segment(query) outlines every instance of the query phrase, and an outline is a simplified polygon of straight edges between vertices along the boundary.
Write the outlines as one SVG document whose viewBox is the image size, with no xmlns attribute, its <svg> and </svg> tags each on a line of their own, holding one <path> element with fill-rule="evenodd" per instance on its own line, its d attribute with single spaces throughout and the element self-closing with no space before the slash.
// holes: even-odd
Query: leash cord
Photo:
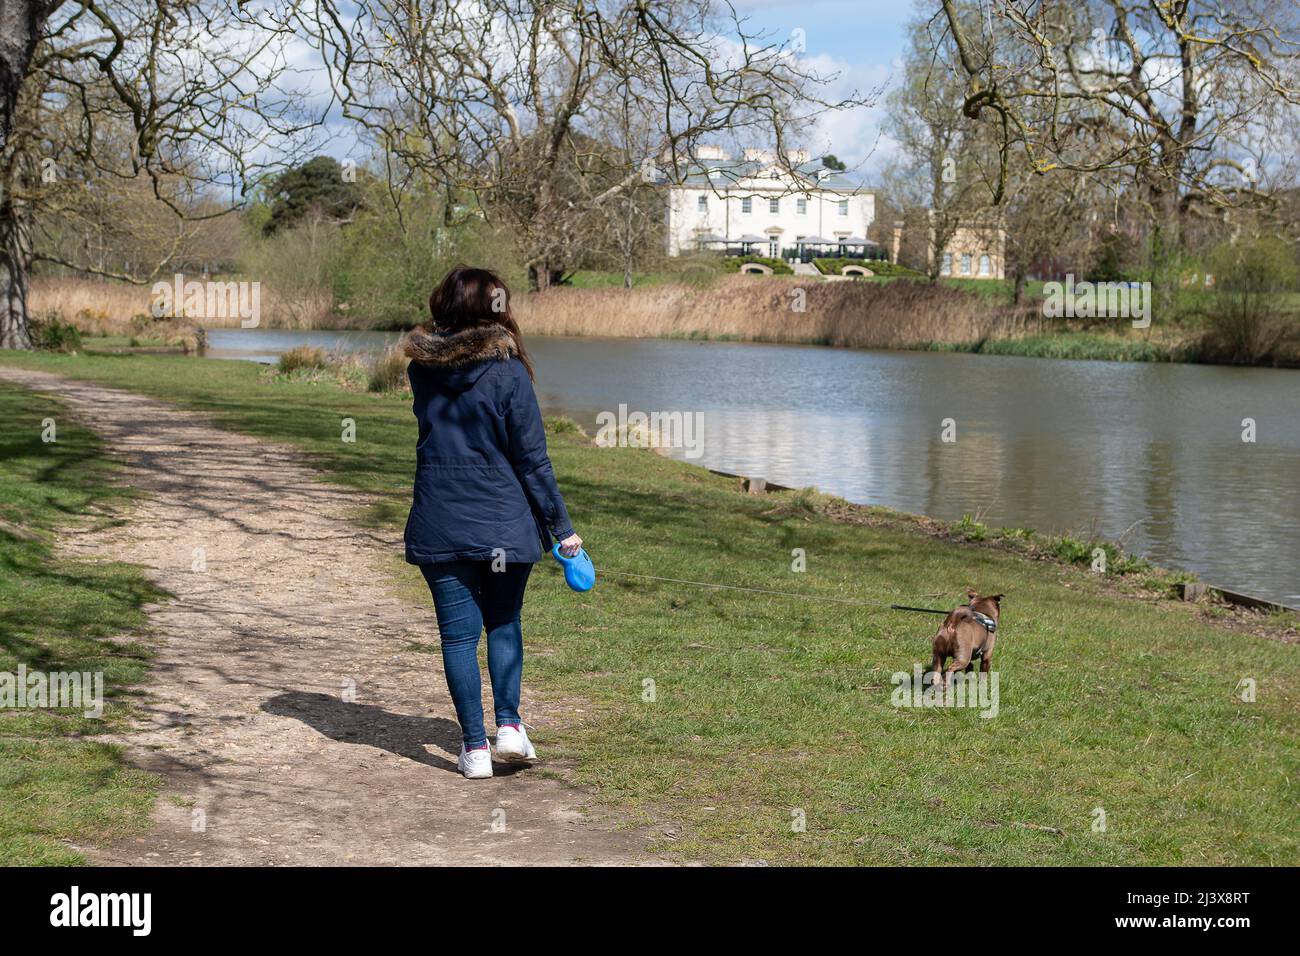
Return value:
<svg viewBox="0 0 1300 956">
<path fill-rule="evenodd" d="M 949 611 L 934 609 L 856 600 L 831 596 L 817 595 L 763 588 L 740 586 L 669 578 L 629 572 L 615 571 L 601 568 L 598 572 L 602 574 L 644 579 L 714 589 L 739 591 L 838 603 L 861 606 L 947 615 Z"/>
</svg>

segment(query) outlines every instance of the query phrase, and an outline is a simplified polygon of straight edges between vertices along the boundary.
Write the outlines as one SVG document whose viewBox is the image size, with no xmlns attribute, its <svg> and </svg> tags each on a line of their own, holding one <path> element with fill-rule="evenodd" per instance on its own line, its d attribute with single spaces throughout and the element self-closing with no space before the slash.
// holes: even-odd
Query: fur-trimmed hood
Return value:
<svg viewBox="0 0 1300 956">
<path fill-rule="evenodd" d="M 430 333 L 417 328 L 408 335 L 403 344 L 403 351 L 411 361 L 430 366 L 458 369 L 489 360 L 507 360 L 516 355 L 517 351 L 513 338 L 504 327 L 495 325 L 474 326 L 452 333 Z"/>
</svg>

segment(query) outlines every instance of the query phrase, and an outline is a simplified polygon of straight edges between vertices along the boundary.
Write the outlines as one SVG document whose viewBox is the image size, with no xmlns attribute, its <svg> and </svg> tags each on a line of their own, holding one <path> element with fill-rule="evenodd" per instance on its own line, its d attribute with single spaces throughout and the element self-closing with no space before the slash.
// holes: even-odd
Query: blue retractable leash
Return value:
<svg viewBox="0 0 1300 956">
<path fill-rule="evenodd" d="M 580 548 L 577 554 L 571 558 L 563 554 L 557 541 L 552 550 L 552 554 L 563 568 L 566 582 L 571 589 L 577 592 L 585 592 L 591 590 L 596 582 L 596 574 L 594 566 L 590 558 L 584 550 Z"/>
</svg>

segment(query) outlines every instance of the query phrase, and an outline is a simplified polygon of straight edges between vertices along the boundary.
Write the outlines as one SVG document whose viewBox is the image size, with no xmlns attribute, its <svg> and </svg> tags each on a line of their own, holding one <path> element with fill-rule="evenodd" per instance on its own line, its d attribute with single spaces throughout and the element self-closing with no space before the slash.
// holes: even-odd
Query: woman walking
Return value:
<svg viewBox="0 0 1300 956">
<path fill-rule="evenodd" d="M 574 530 L 555 480 L 533 384 L 533 367 L 510 309 L 509 292 L 502 280 L 488 270 L 459 266 L 450 271 L 430 297 L 431 333 L 416 329 L 404 342 L 419 429 L 413 502 L 405 532 L 405 560 L 420 566 L 435 602 L 446 677 L 464 739 L 457 766 L 467 779 L 492 777 L 492 760 L 484 725 L 477 649 L 481 633 L 486 627 L 488 666 L 494 701 L 497 757 L 522 762 L 537 757 L 519 714 L 523 651 L 520 615 L 527 577 L 554 535 L 566 555 L 575 555 L 583 543 Z"/>
</svg>

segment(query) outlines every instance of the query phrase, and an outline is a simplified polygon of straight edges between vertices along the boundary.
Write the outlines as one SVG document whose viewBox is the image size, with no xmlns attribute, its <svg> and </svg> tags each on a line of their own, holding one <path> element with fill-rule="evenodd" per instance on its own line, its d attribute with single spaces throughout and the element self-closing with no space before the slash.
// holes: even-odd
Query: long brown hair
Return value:
<svg viewBox="0 0 1300 956">
<path fill-rule="evenodd" d="M 462 265 L 458 265 L 451 269 L 431 294 L 429 304 L 433 332 L 453 333 L 469 328 L 497 325 L 505 329 L 513 340 L 516 352 L 528 372 L 530 379 L 534 377 L 534 368 L 523 342 L 521 332 L 511 310 L 509 289 L 501 278 L 490 270 Z"/>
</svg>

